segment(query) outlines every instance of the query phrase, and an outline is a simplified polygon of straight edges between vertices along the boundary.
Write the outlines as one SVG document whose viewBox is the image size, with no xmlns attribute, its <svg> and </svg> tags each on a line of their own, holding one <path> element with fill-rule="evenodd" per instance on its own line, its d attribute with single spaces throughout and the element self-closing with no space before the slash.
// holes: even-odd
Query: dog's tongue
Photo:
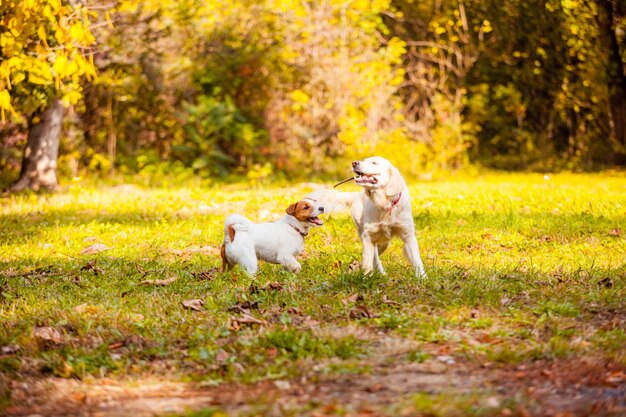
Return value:
<svg viewBox="0 0 626 417">
<path fill-rule="evenodd" d="M 310 219 L 311 222 L 319 226 L 323 225 L 324 224 L 322 220 L 317 217 L 314 217 Z"/>
</svg>

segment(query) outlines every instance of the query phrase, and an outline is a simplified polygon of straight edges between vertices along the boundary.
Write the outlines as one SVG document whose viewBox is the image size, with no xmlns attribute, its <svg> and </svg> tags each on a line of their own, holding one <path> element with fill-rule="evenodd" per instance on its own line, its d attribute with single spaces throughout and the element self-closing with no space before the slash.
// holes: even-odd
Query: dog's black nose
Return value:
<svg viewBox="0 0 626 417">
<path fill-rule="evenodd" d="M 353 161 L 352 163 L 352 167 L 356 167 L 354 166 L 358 165 L 359 161 Z"/>
<path fill-rule="evenodd" d="M 320 207 L 319 209 L 321 213 L 324 213 L 324 207 Z"/>
</svg>

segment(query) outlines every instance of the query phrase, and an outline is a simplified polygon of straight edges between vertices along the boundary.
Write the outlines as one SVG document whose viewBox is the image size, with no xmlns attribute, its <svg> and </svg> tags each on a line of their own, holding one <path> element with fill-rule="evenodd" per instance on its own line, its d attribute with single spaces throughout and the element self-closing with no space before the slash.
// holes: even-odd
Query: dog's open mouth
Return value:
<svg viewBox="0 0 626 417">
<path fill-rule="evenodd" d="M 377 184 L 379 180 L 375 177 L 380 174 L 368 174 L 361 171 L 355 170 L 354 171 L 356 175 L 355 182 L 360 185 L 361 184 Z"/>
<path fill-rule="evenodd" d="M 318 217 L 317 216 L 313 216 L 308 218 L 308 222 L 318 226 L 322 226 L 324 224 L 322 220 Z"/>
</svg>

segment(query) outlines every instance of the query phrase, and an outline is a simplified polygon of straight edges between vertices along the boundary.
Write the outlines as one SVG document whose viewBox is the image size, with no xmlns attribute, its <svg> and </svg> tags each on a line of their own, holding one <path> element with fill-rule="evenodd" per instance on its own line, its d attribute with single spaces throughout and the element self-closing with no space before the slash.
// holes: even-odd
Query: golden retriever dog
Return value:
<svg viewBox="0 0 626 417">
<path fill-rule="evenodd" d="M 322 202 L 328 208 L 327 214 L 349 207 L 362 244 L 362 261 L 361 268 L 366 272 L 376 271 L 385 273 L 379 257 L 388 247 L 393 237 L 398 237 L 404 242 L 403 254 L 411 264 L 417 277 L 426 277 L 415 233 L 409 192 L 404 179 L 396 167 L 384 158 L 376 156 L 352 163 L 355 183 L 364 189 L 359 192 L 341 192 L 334 190 L 319 190 L 308 194 L 307 198 Z"/>
</svg>

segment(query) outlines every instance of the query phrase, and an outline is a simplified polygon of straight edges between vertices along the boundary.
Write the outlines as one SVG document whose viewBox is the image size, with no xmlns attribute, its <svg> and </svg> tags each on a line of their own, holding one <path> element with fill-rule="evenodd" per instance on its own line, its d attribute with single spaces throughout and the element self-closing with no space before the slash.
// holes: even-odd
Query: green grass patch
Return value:
<svg viewBox="0 0 626 417">
<path fill-rule="evenodd" d="M 251 188 L 245 184 L 148 188 L 137 186 L 94 187 L 79 182 L 54 195 L 14 194 L 0 199 L 0 346 L 0 371 L 12 379 L 25 375 L 51 375 L 74 378 L 155 374 L 210 383 L 288 378 L 322 371 L 325 375 L 366 372 L 389 360 L 382 339 L 408 343 L 407 347 L 394 352 L 393 360 L 416 364 L 435 360 L 442 352 L 487 362 L 510 363 L 585 355 L 601 356 L 624 362 L 625 332 L 609 323 L 622 323 L 626 288 L 626 182 L 623 174 L 555 175 L 490 174 L 482 177 L 410 184 L 417 234 L 429 278 L 415 279 L 401 254 L 400 244 L 396 241 L 381 258 L 388 275 L 364 274 L 348 266 L 360 257 L 361 247 L 349 215 L 335 215 L 307 237 L 302 271 L 296 276 L 275 265 L 263 264 L 254 280 L 238 271 L 221 274 L 219 255 L 224 217 L 236 211 L 258 222 L 282 217 L 285 207 L 311 190 L 303 185 Z M 261 323 L 235 325 L 244 310 Z M 185 300 L 201 300 L 200 311 L 182 307 Z M 104 245 L 99 253 L 84 253 L 93 244 Z M 168 280 L 166 285 L 150 285 L 151 280 Z"/>
</svg>

